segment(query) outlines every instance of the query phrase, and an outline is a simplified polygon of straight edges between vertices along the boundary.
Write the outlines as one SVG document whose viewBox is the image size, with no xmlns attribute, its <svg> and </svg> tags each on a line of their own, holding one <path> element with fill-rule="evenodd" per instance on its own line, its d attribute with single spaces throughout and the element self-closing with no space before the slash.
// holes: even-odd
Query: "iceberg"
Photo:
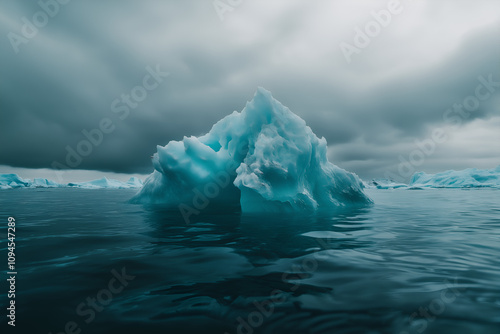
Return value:
<svg viewBox="0 0 500 334">
<path fill-rule="evenodd" d="M 425 188 L 478 188 L 483 187 L 500 188 L 500 165 L 494 169 L 487 169 L 483 170 L 474 168 L 471 168 L 459 171 L 451 170 L 442 172 L 435 174 L 427 174 L 423 172 L 415 173 L 412 177 L 409 186 Z"/>
<path fill-rule="evenodd" d="M 171 141 L 165 146 L 158 146 L 153 158 L 154 171 L 146 180 L 143 187 L 133 199 L 135 203 L 158 204 L 166 206 L 186 205 L 193 210 L 215 203 L 226 206 L 239 205 L 243 212 L 272 211 L 277 212 L 303 210 L 313 210 L 343 206 L 350 204 L 371 203 L 370 199 L 363 193 L 364 186 L 359 177 L 330 163 L 327 158 L 327 141 L 323 138 L 318 138 L 302 119 L 272 97 L 271 92 L 259 87 L 252 101 L 248 102 L 241 112 L 236 111 L 217 122 L 206 135 L 185 137 L 180 141 Z"/>
<path fill-rule="evenodd" d="M 35 178 L 32 183 L 31 187 L 42 188 L 56 188 L 64 186 L 62 185 L 50 180 L 41 178 Z"/>
<path fill-rule="evenodd" d="M 86 182 L 74 183 L 69 183 L 67 187 L 72 187 L 86 189 L 122 189 L 139 188 L 142 186 L 142 182 L 138 178 L 132 177 L 128 182 L 124 182 L 116 180 L 110 179 L 105 177 L 100 179 Z"/>
<path fill-rule="evenodd" d="M 0 174 L 0 190 L 3 190 L 17 188 L 53 188 L 72 187 L 86 189 L 130 189 L 142 187 L 143 183 L 138 177 L 132 177 L 126 182 L 105 178 L 87 182 L 60 184 L 50 180 L 41 178 L 36 178 L 32 181 L 28 179 L 23 179 L 16 174 Z"/>
<path fill-rule="evenodd" d="M 392 180 L 384 179 L 373 179 L 367 186 L 367 188 L 378 189 L 393 189 L 408 188 L 408 185 L 403 183 L 399 183 Z"/>
<path fill-rule="evenodd" d="M 143 185 L 143 181 L 140 179 L 136 177 L 132 177 L 127 181 L 126 185 L 130 187 L 128 188 L 141 188 Z"/>
<path fill-rule="evenodd" d="M 0 189 L 8 189 L 17 188 L 28 187 L 32 184 L 30 180 L 27 180 L 23 179 L 16 174 L 0 174 Z"/>
</svg>

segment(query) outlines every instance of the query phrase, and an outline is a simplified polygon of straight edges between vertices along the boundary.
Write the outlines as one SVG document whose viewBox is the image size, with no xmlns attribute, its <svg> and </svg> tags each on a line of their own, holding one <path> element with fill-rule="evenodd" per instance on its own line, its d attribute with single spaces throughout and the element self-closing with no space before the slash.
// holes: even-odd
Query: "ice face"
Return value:
<svg viewBox="0 0 500 334">
<path fill-rule="evenodd" d="M 423 172 L 419 172 L 414 174 L 411 179 L 410 186 L 426 187 L 431 188 L 463 188 L 486 187 L 500 188 L 500 165 L 497 168 L 484 170 L 473 168 L 457 171 L 452 170 L 438 173 L 436 174 L 427 174 Z"/>
<path fill-rule="evenodd" d="M 206 135 L 199 137 L 184 137 L 182 141 L 171 141 L 165 147 L 157 146 L 157 152 L 153 157 L 154 173 L 147 178 L 143 187 L 133 200 L 142 203 L 159 203 L 169 206 L 184 204 L 198 209 L 208 203 L 215 203 L 225 205 L 240 205 L 243 212 L 264 211 L 315 210 L 319 208 L 337 207 L 352 203 L 371 203 L 370 199 L 364 194 L 362 181 L 354 174 L 339 168 L 327 160 L 327 144 L 324 138 L 318 138 L 300 117 L 296 115 L 272 97 L 271 93 L 260 87 L 254 97 L 241 112 L 234 112 L 216 123 Z"/>
</svg>

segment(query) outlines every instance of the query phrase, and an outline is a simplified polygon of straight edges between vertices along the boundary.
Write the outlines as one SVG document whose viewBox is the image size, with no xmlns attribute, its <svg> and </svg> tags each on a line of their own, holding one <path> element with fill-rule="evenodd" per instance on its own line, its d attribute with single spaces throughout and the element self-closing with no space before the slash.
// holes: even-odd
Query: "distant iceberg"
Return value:
<svg viewBox="0 0 500 334">
<path fill-rule="evenodd" d="M 62 185 L 50 180 L 41 178 L 35 178 L 32 183 L 30 187 L 45 188 L 52 188 L 63 187 L 63 185 Z"/>
<path fill-rule="evenodd" d="M 364 194 L 362 182 L 357 176 L 334 165 L 327 160 L 327 144 L 324 138 L 318 138 L 301 118 L 273 98 L 269 91 L 259 87 L 252 101 L 247 103 L 241 112 L 234 112 L 216 123 L 206 135 L 199 137 L 186 137 L 181 141 L 171 141 L 165 147 L 157 146 L 157 152 L 153 157 L 154 173 L 149 176 L 133 201 L 141 203 L 160 203 L 166 206 L 173 206 L 183 204 L 199 208 L 209 202 L 224 205 L 240 205 L 243 212 L 267 211 L 314 210 L 321 208 L 337 207 L 352 203 L 371 203 L 370 199 Z"/>
<path fill-rule="evenodd" d="M 76 183 L 70 183 L 66 186 L 87 189 L 123 189 L 138 188 L 142 187 L 142 181 L 135 177 L 130 178 L 129 182 L 124 182 L 116 180 L 110 179 L 105 177 L 100 179 L 92 181 Z"/>
<path fill-rule="evenodd" d="M 132 177 L 126 182 L 105 178 L 87 182 L 60 184 L 50 180 L 41 178 L 36 178 L 32 181 L 28 179 L 23 179 L 16 174 L 0 174 L 0 190 L 19 188 L 55 188 L 72 187 L 86 189 L 125 189 L 140 188 L 143 184 L 141 180 L 136 177 Z"/>
<path fill-rule="evenodd" d="M 136 177 L 131 177 L 126 184 L 131 188 L 141 188 L 143 185 L 143 181 L 140 179 Z"/>
<path fill-rule="evenodd" d="M 384 179 L 377 179 L 370 181 L 366 186 L 367 188 L 376 189 L 400 189 L 400 188 L 404 189 L 408 188 L 408 185 L 403 183 L 399 183 L 392 180 Z"/>
<path fill-rule="evenodd" d="M 30 180 L 25 180 L 21 178 L 16 174 L 0 174 L 0 189 L 10 189 L 15 188 L 28 187 L 32 184 Z"/>
<path fill-rule="evenodd" d="M 419 172 L 414 174 L 411 179 L 410 186 L 425 188 L 478 188 L 483 187 L 500 188 L 500 165 L 497 168 L 484 170 L 472 168 L 459 171 L 451 170 L 434 174 L 427 174 L 423 172 Z"/>
</svg>

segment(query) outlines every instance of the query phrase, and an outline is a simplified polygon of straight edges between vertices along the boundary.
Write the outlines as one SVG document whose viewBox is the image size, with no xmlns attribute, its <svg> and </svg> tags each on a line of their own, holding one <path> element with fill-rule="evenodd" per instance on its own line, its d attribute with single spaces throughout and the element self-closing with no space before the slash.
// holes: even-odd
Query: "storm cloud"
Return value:
<svg viewBox="0 0 500 334">
<path fill-rule="evenodd" d="M 351 0 L 329 1 L 252 0 L 242 1 L 124 1 L 42 0 L 38 2 L 7 0 L 0 4 L 0 102 L 0 164 L 28 168 L 52 168 L 56 162 L 71 168 L 67 162 L 68 148 L 75 150 L 86 135 L 109 121 L 108 132 L 94 138 L 98 143 L 74 168 L 127 173 L 143 173 L 152 171 L 150 158 L 157 146 L 186 136 L 206 133 L 216 121 L 235 110 L 241 110 L 259 85 L 271 90 L 276 98 L 305 120 L 317 135 L 328 139 L 330 161 L 365 178 L 382 177 L 388 170 L 397 175 L 402 159 L 406 159 L 439 128 L 446 131 L 447 139 L 440 143 L 413 168 L 430 172 L 471 167 L 490 168 L 500 164 L 500 87 L 483 87 L 481 92 L 490 94 L 465 116 L 447 110 L 476 94 L 477 87 L 485 80 L 500 83 L 500 3 L 494 0 L 466 1 L 383 1 Z M 347 43 L 358 50 L 348 55 L 341 46 Z M 168 76 L 155 79 L 153 71 L 168 72 Z M 449 124 L 450 116 L 460 116 L 460 124 Z M 29 31 L 26 20 L 36 28 L 37 32 Z M 369 30 L 374 21 L 378 24 L 379 30 Z M 390 12 L 391 5 L 398 9 Z"/>
</svg>

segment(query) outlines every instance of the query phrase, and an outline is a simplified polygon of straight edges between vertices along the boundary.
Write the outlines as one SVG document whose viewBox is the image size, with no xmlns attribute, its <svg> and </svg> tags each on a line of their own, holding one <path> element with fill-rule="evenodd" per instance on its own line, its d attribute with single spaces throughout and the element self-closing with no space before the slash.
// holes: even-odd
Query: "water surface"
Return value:
<svg viewBox="0 0 500 334">
<path fill-rule="evenodd" d="M 500 333 L 500 191 L 491 189 L 469 190 L 450 189 L 406 190 L 368 190 L 376 205 L 313 215 L 244 215 L 236 209 L 203 211 L 186 224 L 179 211 L 151 209 L 128 203 L 135 190 L 18 189 L 0 192 L 0 218 L 6 227 L 8 216 L 15 216 L 17 223 L 17 333 L 62 333 L 67 323 L 74 322 L 83 333 L 411 333 Z M 104 300 L 113 276 L 112 269 L 132 277 L 119 293 L 111 293 L 111 300 Z M 90 317 L 89 302 L 99 296 L 107 303 Z M 1 231 L 0 249 L 7 264 L 6 228 Z M 3 279 L 1 291 L 9 290 Z M 2 327 L 7 320 L 2 316 Z"/>
</svg>

